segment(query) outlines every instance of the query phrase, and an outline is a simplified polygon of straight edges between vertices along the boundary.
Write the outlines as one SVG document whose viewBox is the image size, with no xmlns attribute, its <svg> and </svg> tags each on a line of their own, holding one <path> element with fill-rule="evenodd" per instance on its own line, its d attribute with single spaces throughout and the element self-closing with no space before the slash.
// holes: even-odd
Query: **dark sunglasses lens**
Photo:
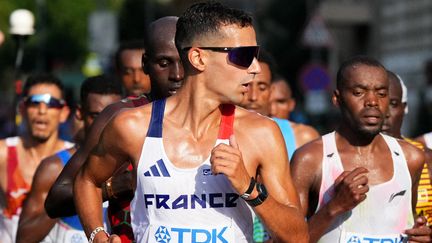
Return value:
<svg viewBox="0 0 432 243">
<path fill-rule="evenodd" d="M 50 108 L 62 108 L 64 105 L 62 101 L 58 99 L 51 97 L 50 97 L 47 99 L 44 97 L 37 95 L 33 96 L 31 96 L 26 99 L 24 103 L 26 106 L 30 106 L 35 107 L 33 106 L 38 106 L 42 103 L 44 103 Z"/>
<path fill-rule="evenodd" d="M 58 99 L 51 97 L 47 105 L 49 106 L 47 107 L 54 108 L 61 108 L 63 107 L 63 103 Z"/>
<path fill-rule="evenodd" d="M 242 47 L 234 48 L 228 52 L 229 61 L 239 66 L 247 68 L 248 67 L 252 64 L 254 58 L 258 56 L 258 53 L 259 47 L 253 47 Z"/>
</svg>

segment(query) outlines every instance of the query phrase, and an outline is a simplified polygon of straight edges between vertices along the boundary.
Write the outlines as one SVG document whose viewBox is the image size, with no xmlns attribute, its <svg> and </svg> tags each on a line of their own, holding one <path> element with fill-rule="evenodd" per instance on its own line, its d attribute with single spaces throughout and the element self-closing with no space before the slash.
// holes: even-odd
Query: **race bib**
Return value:
<svg viewBox="0 0 432 243">
<path fill-rule="evenodd" d="M 404 243 L 408 242 L 408 238 L 406 235 L 400 234 L 387 234 L 385 235 L 365 234 L 349 232 L 345 232 L 343 231 L 340 238 L 339 242 L 342 243 Z"/>
<path fill-rule="evenodd" d="M 151 225 L 149 229 L 149 237 L 148 242 L 155 243 L 230 243 L 234 242 L 234 235 L 233 228 L 228 226 L 204 227 L 189 228 L 183 227 L 165 226 L 159 225 Z"/>
</svg>

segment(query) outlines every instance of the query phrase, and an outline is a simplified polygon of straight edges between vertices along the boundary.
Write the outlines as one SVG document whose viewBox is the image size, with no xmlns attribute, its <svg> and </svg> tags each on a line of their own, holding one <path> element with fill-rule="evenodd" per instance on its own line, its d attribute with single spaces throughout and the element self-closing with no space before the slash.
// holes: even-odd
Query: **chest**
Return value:
<svg viewBox="0 0 432 243">
<path fill-rule="evenodd" d="M 394 171 L 394 159 L 398 161 L 398 158 L 393 158 L 392 154 L 388 148 L 386 148 L 379 152 L 372 153 L 360 154 L 353 152 L 344 151 L 339 153 L 340 163 L 344 171 L 351 171 L 359 167 L 365 167 L 368 171 L 367 176 L 369 185 L 376 185 L 388 181 L 393 177 Z"/>
</svg>

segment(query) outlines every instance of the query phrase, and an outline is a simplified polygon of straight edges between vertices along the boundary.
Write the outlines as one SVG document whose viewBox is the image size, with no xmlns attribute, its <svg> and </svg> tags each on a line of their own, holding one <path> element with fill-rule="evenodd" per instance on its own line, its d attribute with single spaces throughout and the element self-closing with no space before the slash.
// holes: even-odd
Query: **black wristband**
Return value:
<svg viewBox="0 0 432 243">
<path fill-rule="evenodd" d="M 251 177 L 250 184 L 247 190 L 242 194 L 239 196 L 245 200 L 249 199 L 250 196 L 256 184 L 255 178 Z"/>
<path fill-rule="evenodd" d="M 266 199 L 268 197 L 268 193 L 264 185 L 260 183 L 256 183 L 256 187 L 258 192 L 258 196 L 255 199 L 247 200 L 246 201 L 250 206 L 255 207 L 262 204 Z"/>
</svg>

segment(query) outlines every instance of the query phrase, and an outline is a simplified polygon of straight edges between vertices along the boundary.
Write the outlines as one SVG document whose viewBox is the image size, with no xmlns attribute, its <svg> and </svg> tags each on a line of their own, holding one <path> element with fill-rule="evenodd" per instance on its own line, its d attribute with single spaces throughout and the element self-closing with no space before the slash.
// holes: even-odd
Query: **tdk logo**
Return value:
<svg viewBox="0 0 432 243">
<path fill-rule="evenodd" d="M 391 238 L 381 238 L 367 237 L 351 236 L 347 242 L 345 243 L 402 243 L 406 242 L 403 240 L 405 239 L 403 236 Z"/>
<path fill-rule="evenodd" d="M 239 198 L 238 194 L 234 193 L 211 193 L 207 194 L 195 195 L 196 194 L 188 195 L 180 195 L 174 198 L 168 194 L 144 194 L 144 202 L 146 209 L 150 206 L 154 206 L 158 209 L 184 209 L 207 208 L 232 208 L 237 206 L 237 199 Z"/>
<path fill-rule="evenodd" d="M 198 243 L 228 243 L 226 231 L 227 231 L 227 226 L 220 229 L 211 229 L 189 228 L 179 228 L 171 227 L 173 228 L 168 228 L 164 226 L 160 226 L 156 231 L 155 236 L 156 241 L 160 243 L 170 243 L 171 239 L 176 242 L 181 243 L 185 242 Z"/>
</svg>

